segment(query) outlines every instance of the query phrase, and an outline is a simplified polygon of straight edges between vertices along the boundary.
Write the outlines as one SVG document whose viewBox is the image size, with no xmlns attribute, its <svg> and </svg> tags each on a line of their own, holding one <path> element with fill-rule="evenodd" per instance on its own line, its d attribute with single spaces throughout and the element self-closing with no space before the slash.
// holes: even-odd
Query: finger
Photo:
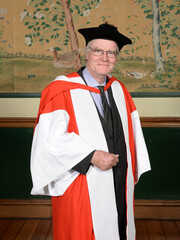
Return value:
<svg viewBox="0 0 180 240">
<path fill-rule="evenodd" d="M 117 158 L 119 157 L 119 154 L 112 154 L 111 152 L 111 155 Z"/>
<path fill-rule="evenodd" d="M 117 162 L 115 162 L 111 165 L 115 167 L 117 164 Z"/>
<path fill-rule="evenodd" d="M 114 160 L 117 164 L 119 162 L 119 158 L 118 157 L 114 157 L 113 161 Z"/>
</svg>

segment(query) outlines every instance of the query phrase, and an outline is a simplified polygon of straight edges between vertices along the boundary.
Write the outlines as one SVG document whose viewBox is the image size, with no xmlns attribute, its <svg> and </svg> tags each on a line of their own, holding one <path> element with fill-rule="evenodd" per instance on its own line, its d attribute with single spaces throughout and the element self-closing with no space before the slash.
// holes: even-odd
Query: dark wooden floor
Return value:
<svg viewBox="0 0 180 240">
<path fill-rule="evenodd" d="M 53 240 L 52 225 L 52 219 L 0 219 L 0 240 Z M 137 240 L 180 240 L 180 221 L 162 220 L 141 220 L 137 219 L 136 224 Z"/>
</svg>

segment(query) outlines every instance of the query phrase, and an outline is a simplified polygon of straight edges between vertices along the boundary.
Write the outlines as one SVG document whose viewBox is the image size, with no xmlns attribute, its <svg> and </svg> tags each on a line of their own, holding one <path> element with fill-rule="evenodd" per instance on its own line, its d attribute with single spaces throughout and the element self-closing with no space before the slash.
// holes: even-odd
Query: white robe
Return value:
<svg viewBox="0 0 180 240">
<path fill-rule="evenodd" d="M 76 73 L 69 76 L 59 76 L 46 88 L 42 94 L 40 109 L 36 124 L 32 146 L 31 161 L 31 169 L 33 184 L 32 194 L 56 196 L 62 196 L 68 188 L 75 180 L 78 177 L 79 173 L 71 169 L 93 151 L 98 150 L 108 151 L 107 144 L 97 110 L 88 88 L 80 76 Z M 141 128 L 138 113 L 130 96 L 124 85 L 117 80 L 112 78 L 110 82 L 114 99 L 122 121 L 127 151 L 127 160 L 128 166 L 127 170 L 126 191 L 127 215 L 127 240 L 135 240 L 135 235 L 134 212 L 133 208 L 134 200 L 134 186 L 142 173 L 150 170 L 149 158 Z M 86 175 L 91 208 L 92 220 L 95 238 L 97 240 L 120 240 L 119 236 L 115 195 L 113 175 L 112 169 L 103 171 L 91 165 Z M 75 122 L 77 131 L 69 131 L 70 120 Z M 73 116 L 75 116 L 75 120 L 72 120 Z M 68 107 L 65 105 L 68 101 Z M 57 107 L 55 106 L 58 99 Z"/>
</svg>

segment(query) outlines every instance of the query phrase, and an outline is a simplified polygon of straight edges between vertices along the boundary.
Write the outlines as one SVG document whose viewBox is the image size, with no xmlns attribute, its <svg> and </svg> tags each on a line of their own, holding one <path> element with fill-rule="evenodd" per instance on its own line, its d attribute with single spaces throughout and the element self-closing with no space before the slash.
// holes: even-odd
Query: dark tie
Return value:
<svg viewBox="0 0 180 240">
<path fill-rule="evenodd" d="M 104 119 L 106 122 L 108 126 L 110 131 L 112 132 L 113 131 L 112 124 L 112 116 L 111 109 L 107 101 L 104 90 L 104 86 L 99 86 L 97 87 L 101 90 L 100 91 L 102 102 L 103 107 Z"/>
</svg>

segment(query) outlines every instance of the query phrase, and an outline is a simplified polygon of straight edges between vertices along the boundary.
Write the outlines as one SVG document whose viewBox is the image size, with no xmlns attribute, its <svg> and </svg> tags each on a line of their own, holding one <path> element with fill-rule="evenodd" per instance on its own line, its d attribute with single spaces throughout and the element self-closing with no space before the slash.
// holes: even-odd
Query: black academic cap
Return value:
<svg viewBox="0 0 180 240">
<path fill-rule="evenodd" d="M 90 28 L 86 28 L 78 29 L 78 32 L 82 34 L 86 41 L 86 46 L 91 40 L 100 39 L 104 39 L 111 40 L 117 43 L 119 50 L 121 50 L 123 46 L 128 44 L 132 44 L 132 41 L 127 37 L 120 33 L 116 27 L 106 22 L 102 24 L 97 27 Z"/>
</svg>

